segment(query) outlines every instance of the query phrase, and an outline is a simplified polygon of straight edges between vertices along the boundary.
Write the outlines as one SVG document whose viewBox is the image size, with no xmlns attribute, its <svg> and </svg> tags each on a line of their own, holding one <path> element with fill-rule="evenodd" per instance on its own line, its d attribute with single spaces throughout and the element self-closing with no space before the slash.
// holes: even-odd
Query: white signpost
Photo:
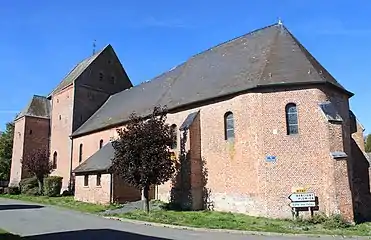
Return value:
<svg viewBox="0 0 371 240">
<path fill-rule="evenodd" d="M 293 202 L 312 201 L 315 201 L 315 194 L 313 193 L 292 193 L 289 197 L 289 199 Z"/>
<path fill-rule="evenodd" d="M 293 193 L 288 197 L 291 201 L 290 206 L 292 208 L 292 212 L 294 217 L 298 217 L 299 213 L 299 211 L 306 211 L 310 210 L 311 214 L 312 217 L 314 208 L 315 207 L 317 206 L 316 197 L 314 193 L 312 192 L 299 192 L 297 193 Z"/>
</svg>

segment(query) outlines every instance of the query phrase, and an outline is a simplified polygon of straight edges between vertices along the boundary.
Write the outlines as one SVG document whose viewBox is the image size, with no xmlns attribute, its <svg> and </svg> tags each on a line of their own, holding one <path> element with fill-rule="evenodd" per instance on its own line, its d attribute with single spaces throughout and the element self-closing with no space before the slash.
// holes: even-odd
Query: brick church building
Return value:
<svg viewBox="0 0 371 240">
<path fill-rule="evenodd" d="M 249 33 L 211 48 L 190 58 L 182 64 L 148 82 L 133 86 L 115 53 L 110 45 L 77 65 L 48 96 L 35 96 L 15 120 L 15 131 L 10 185 L 17 185 L 25 172 L 19 159 L 33 148 L 44 147 L 50 150 L 50 158 L 55 168 L 52 175 L 63 176 L 63 189 L 74 187 L 76 200 L 106 204 L 140 199 L 139 191 L 130 187 L 110 172 L 111 160 L 114 152 L 111 142 L 117 137 L 116 130 L 124 126 L 132 112 L 142 116 L 150 115 L 155 105 L 168 106 L 167 122 L 177 130 L 177 144 L 172 149 L 181 166 L 187 166 L 187 173 L 177 177 L 180 188 L 172 181 L 152 188 L 151 194 L 152 198 L 168 201 L 178 195 L 181 203 L 193 209 L 203 209 L 206 202 L 216 210 L 247 213 L 251 215 L 275 217 L 291 217 L 288 197 L 295 188 L 304 188 L 318 196 L 319 210 L 329 215 L 339 213 L 350 219 L 369 217 L 370 192 L 369 163 L 364 155 L 363 128 L 349 107 L 349 99 L 354 95 L 336 81 L 330 74 L 283 25 L 279 23 Z"/>
</svg>

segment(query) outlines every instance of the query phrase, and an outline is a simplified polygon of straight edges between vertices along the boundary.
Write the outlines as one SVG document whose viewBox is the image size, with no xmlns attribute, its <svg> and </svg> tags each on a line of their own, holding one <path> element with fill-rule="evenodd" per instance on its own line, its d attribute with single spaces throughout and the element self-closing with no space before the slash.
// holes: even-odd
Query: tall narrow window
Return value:
<svg viewBox="0 0 371 240">
<path fill-rule="evenodd" d="M 79 149 L 79 163 L 81 163 L 83 154 L 83 144 L 80 144 Z"/>
<path fill-rule="evenodd" d="M 84 175 L 84 186 L 88 186 L 89 179 L 89 175 Z"/>
<path fill-rule="evenodd" d="M 296 104 L 292 103 L 290 103 L 286 105 L 286 121 L 287 131 L 287 135 L 291 135 L 298 134 L 298 123 L 297 108 Z"/>
<path fill-rule="evenodd" d="M 225 140 L 232 141 L 234 140 L 234 122 L 233 113 L 231 112 L 227 112 L 224 116 L 225 134 Z"/>
<path fill-rule="evenodd" d="M 101 174 L 97 174 L 96 185 L 97 186 L 101 186 Z"/>
<path fill-rule="evenodd" d="M 99 148 L 100 150 L 103 146 L 103 139 L 101 139 L 99 143 Z"/>
<path fill-rule="evenodd" d="M 174 141 L 171 147 L 171 149 L 176 149 L 177 147 L 177 143 L 178 139 L 177 134 L 177 126 L 178 125 L 175 124 L 171 125 L 171 128 L 173 136 Z"/>
<path fill-rule="evenodd" d="M 56 169 L 57 167 L 57 152 L 55 151 L 53 155 L 53 169 Z"/>
</svg>

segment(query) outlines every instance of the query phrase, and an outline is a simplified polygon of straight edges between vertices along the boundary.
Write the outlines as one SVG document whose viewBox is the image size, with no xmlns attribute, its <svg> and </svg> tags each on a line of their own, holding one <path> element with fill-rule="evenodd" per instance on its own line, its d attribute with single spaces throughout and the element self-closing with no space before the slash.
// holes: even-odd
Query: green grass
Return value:
<svg viewBox="0 0 371 240">
<path fill-rule="evenodd" d="M 114 209 L 119 207 L 119 205 L 102 205 L 82 202 L 76 201 L 74 200 L 73 196 L 59 197 L 34 196 L 22 195 L 0 195 L 0 197 L 5 198 L 25 201 L 44 204 L 46 205 L 50 205 L 68 208 L 71 209 L 83 212 L 92 213 L 98 213 L 108 209 Z"/>
<path fill-rule="evenodd" d="M 158 211 L 153 211 L 149 214 L 139 211 L 116 215 L 118 217 L 145 221 L 184 226 L 215 229 L 228 229 L 252 231 L 300 234 L 313 234 L 340 235 L 351 236 L 349 235 L 360 236 L 367 236 L 371 235 L 371 224 L 361 224 L 353 226 L 340 222 L 335 218 L 329 218 L 321 220 L 318 224 L 312 221 L 304 220 L 299 221 L 275 219 L 248 216 L 243 214 L 227 213 L 211 211 L 188 211 L 190 212 L 157 210 Z"/>
<path fill-rule="evenodd" d="M 371 223 L 367 223 L 355 225 L 345 224 L 340 218 L 336 217 L 327 218 L 322 215 L 317 214 L 313 220 L 296 220 L 298 221 L 279 219 L 273 219 L 249 216 L 242 214 L 211 211 L 180 211 L 158 210 L 152 210 L 148 215 L 142 211 L 137 211 L 129 213 L 110 215 L 117 217 L 152 222 L 200 228 L 221 229 L 241 230 L 263 232 L 274 232 L 278 233 L 330 235 L 359 236 L 371 236 Z M 80 202 L 74 200 L 72 196 L 66 197 L 51 197 L 37 196 L 15 195 L 0 195 L 0 197 L 57 206 L 85 212 L 97 214 L 105 210 L 118 208 L 121 205 L 110 205 L 110 206 Z M 0 240 L 2 236 L 0 230 Z"/>
<path fill-rule="evenodd" d="M 2 229 L 0 229 L 0 239 L 3 240 L 17 240 L 21 239 L 21 237 L 17 235 L 12 234 Z"/>
</svg>

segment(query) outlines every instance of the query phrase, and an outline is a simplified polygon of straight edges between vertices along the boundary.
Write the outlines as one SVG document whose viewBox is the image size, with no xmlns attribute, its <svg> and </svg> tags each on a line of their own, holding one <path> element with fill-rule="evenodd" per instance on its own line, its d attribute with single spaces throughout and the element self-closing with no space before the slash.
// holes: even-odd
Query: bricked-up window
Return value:
<svg viewBox="0 0 371 240">
<path fill-rule="evenodd" d="M 84 186 L 88 186 L 89 179 L 89 175 L 84 175 Z"/>
<path fill-rule="evenodd" d="M 228 112 L 224 115 L 224 119 L 225 135 L 225 140 L 232 141 L 234 140 L 234 121 L 233 114 L 232 112 Z"/>
<path fill-rule="evenodd" d="M 57 156 L 58 158 L 56 150 L 53 155 L 53 159 L 52 166 L 53 164 L 53 169 L 56 169 L 57 167 Z"/>
<path fill-rule="evenodd" d="M 175 149 L 177 148 L 178 134 L 177 130 L 177 126 L 178 125 L 175 124 L 171 125 L 171 129 L 173 134 L 174 142 L 172 146 L 171 145 L 171 149 Z"/>
<path fill-rule="evenodd" d="M 101 186 L 101 174 L 97 174 L 96 185 L 97 186 Z"/>
<path fill-rule="evenodd" d="M 99 148 L 100 150 L 103 146 L 103 139 L 101 139 L 99 143 Z"/>
<path fill-rule="evenodd" d="M 287 131 L 287 135 L 291 135 L 298 134 L 298 115 L 297 108 L 296 104 L 292 103 L 290 103 L 286 105 L 286 119 Z"/>
<path fill-rule="evenodd" d="M 79 163 L 81 163 L 83 154 L 83 144 L 80 144 L 79 149 Z"/>
</svg>

